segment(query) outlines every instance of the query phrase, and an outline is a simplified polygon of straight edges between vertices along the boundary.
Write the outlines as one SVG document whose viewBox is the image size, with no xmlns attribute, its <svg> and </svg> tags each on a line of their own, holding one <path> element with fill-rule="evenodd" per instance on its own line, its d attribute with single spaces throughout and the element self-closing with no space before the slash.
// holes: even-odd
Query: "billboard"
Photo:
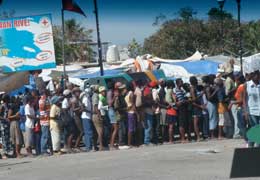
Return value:
<svg viewBox="0 0 260 180">
<path fill-rule="evenodd" d="M 53 36 L 52 29 L 51 14 L 42 15 L 21 17 L 0 20 L 0 66 L 3 72 L 7 73 L 25 71 L 36 70 L 56 67 Z"/>
</svg>

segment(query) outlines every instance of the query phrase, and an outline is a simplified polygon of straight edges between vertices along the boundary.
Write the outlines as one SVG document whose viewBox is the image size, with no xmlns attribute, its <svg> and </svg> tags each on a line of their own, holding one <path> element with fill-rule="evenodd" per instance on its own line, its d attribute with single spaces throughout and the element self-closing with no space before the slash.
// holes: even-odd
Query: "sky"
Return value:
<svg viewBox="0 0 260 180">
<path fill-rule="evenodd" d="M 155 20 L 155 17 L 161 13 L 165 14 L 169 18 L 173 18 L 177 16 L 177 13 L 180 8 L 189 6 L 193 8 L 197 13 L 196 17 L 204 19 L 207 19 L 207 13 L 211 7 L 218 7 L 217 0 L 98 0 L 99 13 L 100 17 L 100 23 L 101 41 L 110 42 L 113 44 L 122 45 L 127 45 L 134 37 L 139 43 L 143 43 L 144 39 L 148 37 L 157 31 L 158 27 L 151 26 Z M 52 14 L 53 24 L 61 24 L 61 0 L 3 0 L 3 3 L 0 7 L 0 11 L 16 10 L 15 16 L 22 16 L 42 14 L 48 13 Z M 93 12 L 93 0 L 75 0 L 82 9 L 87 14 L 87 18 L 75 13 L 66 11 L 65 14 L 65 19 L 76 18 L 84 27 L 94 29 L 95 31 L 95 18 Z M 256 20 L 260 19 L 260 15 L 259 11 L 260 7 L 260 0 L 241 0 L 241 20 L 244 21 Z M 226 0 L 224 10 L 225 10 L 233 14 L 236 19 L 237 16 L 237 9 L 236 0 Z M 95 41 L 96 32 L 94 31 L 93 36 Z"/>
</svg>

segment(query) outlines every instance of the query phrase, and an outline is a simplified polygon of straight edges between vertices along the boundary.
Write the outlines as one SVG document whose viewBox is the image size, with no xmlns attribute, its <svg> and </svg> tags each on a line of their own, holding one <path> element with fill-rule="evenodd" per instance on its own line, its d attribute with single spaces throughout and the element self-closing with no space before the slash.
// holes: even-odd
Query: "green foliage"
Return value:
<svg viewBox="0 0 260 180">
<path fill-rule="evenodd" d="M 178 13 L 179 17 L 184 21 L 186 22 L 190 22 L 194 17 L 195 14 L 196 16 L 197 12 L 195 11 L 190 7 L 183 7 L 185 8 L 181 8 Z"/>
<path fill-rule="evenodd" d="M 66 63 L 70 63 L 78 61 L 90 62 L 93 58 L 93 51 L 90 46 L 91 45 L 88 44 L 92 42 L 92 38 L 91 33 L 92 35 L 92 30 L 87 30 L 83 27 L 74 19 L 70 19 L 65 21 L 65 28 L 64 39 L 65 57 Z M 60 26 L 53 26 L 54 41 L 56 60 L 57 64 L 61 64 L 63 63 L 62 54 L 62 27 Z"/>
<path fill-rule="evenodd" d="M 135 40 L 137 39 L 132 39 L 132 40 L 128 45 L 129 56 L 132 58 L 136 58 L 135 57 L 142 54 L 142 46 Z"/>
<path fill-rule="evenodd" d="M 197 13 L 190 8 L 182 8 L 179 12 L 179 18 L 164 21 L 159 27 L 158 31 L 149 37 L 145 39 L 143 47 L 144 53 L 149 53 L 163 58 L 174 59 L 180 59 L 185 58 L 193 54 L 197 50 L 198 50 L 209 55 L 216 55 L 222 53 L 229 55 L 238 56 L 239 48 L 239 41 L 238 24 L 231 14 L 224 11 L 222 12 L 216 8 L 212 8 L 208 13 L 208 20 L 199 20 L 193 16 Z M 242 34 L 243 54 L 250 55 L 260 51 L 260 21 L 255 22 L 253 21 L 248 23 L 242 23 Z M 223 46 L 221 26 L 221 19 L 223 19 L 223 24 L 224 30 L 223 34 L 224 42 L 224 53 L 223 50 Z"/>
<path fill-rule="evenodd" d="M 208 13 L 208 17 L 210 21 L 215 21 L 213 20 L 217 21 L 220 21 L 222 19 L 231 19 L 233 18 L 232 14 L 225 11 L 222 11 L 218 8 L 211 8 Z"/>
</svg>

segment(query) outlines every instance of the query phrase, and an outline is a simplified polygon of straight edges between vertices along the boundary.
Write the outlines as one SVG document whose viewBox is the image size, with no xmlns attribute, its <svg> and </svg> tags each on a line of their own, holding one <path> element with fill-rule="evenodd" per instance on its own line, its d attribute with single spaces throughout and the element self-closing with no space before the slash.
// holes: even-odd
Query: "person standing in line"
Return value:
<svg viewBox="0 0 260 180">
<path fill-rule="evenodd" d="M 36 155 L 40 155 L 41 153 L 41 129 L 39 117 L 40 116 L 39 113 L 39 92 L 36 90 L 32 90 L 31 95 L 33 100 L 32 105 L 34 109 L 36 118 L 34 122 L 34 129 L 33 127 L 34 134 L 34 138 L 33 136 L 34 142 L 34 146 L 36 153 Z"/>
<path fill-rule="evenodd" d="M 214 87 L 214 82 L 215 76 L 211 75 L 207 76 L 205 76 L 202 78 L 204 85 L 205 92 L 207 100 L 207 109 L 209 117 L 209 124 L 210 138 L 213 139 L 214 139 L 214 130 L 216 129 L 218 121 L 217 112 L 218 97 L 217 96 L 217 89 L 218 88 Z"/>
<path fill-rule="evenodd" d="M 50 115 L 50 128 L 52 144 L 52 148 L 54 153 L 54 155 L 60 155 L 62 154 L 61 149 L 61 121 L 60 117 L 61 113 L 61 107 L 60 109 L 61 103 L 61 98 L 57 96 L 53 96 L 51 100 L 51 104 Z"/>
<path fill-rule="evenodd" d="M 185 130 L 187 129 L 188 125 L 188 105 L 189 101 L 185 98 L 185 91 L 181 88 L 183 88 L 183 83 L 182 79 L 178 78 L 180 79 L 176 79 L 176 88 L 175 90 L 177 103 L 178 105 L 178 111 L 179 129 L 180 133 L 181 143 L 186 143 L 185 136 Z"/>
<path fill-rule="evenodd" d="M 154 111 L 154 115 L 153 128 L 153 143 L 157 145 L 159 143 L 160 127 L 160 119 L 161 113 L 159 103 L 160 103 L 160 99 L 158 90 L 159 86 L 158 88 L 158 83 L 156 81 L 152 81 L 154 82 L 151 82 L 152 93 L 154 104 L 154 108 L 153 106 Z"/>
<path fill-rule="evenodd" d="M 209 116 L 207 108 L 207 105 L 208 101 L 206 97 L 205 90 L 203 85 L 199 85 L 198 88 L 198 90 L 200 98 L 201 103 L 203 108 L 202 110 L 202 114 L 201 121 L 202 119 L 202 124 L 200 124 L 201 126 L 203 139 L 207 139 L 209 136 Z"/>
<path fill-rule="evenodd" d="M 193 120 L 194 130 L 197 138 L 197 142 L 198 141 L 202 140 L 200 138 L 199 124 L 199 120 L 201 117 L 202 113 L 202 109 L 204 108 L 201 103 L 198 91 L 198 81 L 196 77 L 195 76 L 191 76 L 193 77 L 190 77 L 190 81 L 191 87 L 190 91 L 191 95 L 193 108 L 192 112 L 193 116 Z"/>
<path fill-rule="evenodd" d="M 26 135 L 26 146 L 27 154 L 30 156 L 32 156 L 32 149 L 34 146 L 34 126 L 36 118 L 36 114 L 33 105 L 34 99 L 30 96 L 28 96 L 27 99 L 25 107 L 26 123 L 25 121 Z"/>
<path fill-rule="evenodd" d="M 81 116 L 83 124 L 84 133 L 84 137 L 85 151 L 88 152 L 92 150 L 93 150 L 93 129 L 94 127 L 92 119 L 92 92 L 91 88 L 86 88 L 82 95 L 80 96 L 84 96 L 80 99 L 82 99 L 83 109 Z"/>
<path fill-rule="evenodd" d="M 8 114 L 9 108 L 10 97 L 8 95 L 4 95 L 2 101 L 3 99 L 3 104 L 1 105 L 0 112 L 0 142 L 2 145 L 2 150 L 0 153 L 2 159 L 6 159 L 8 158 L 8 154 L 11 150 L 10 133 L 10 124 L 7 118 Z"/>
<path fill-rule="evenodd" d="M 215 78 L 217 88 L 215 89 L 217 89 L 218 103 L 218 112 L 219 118 L 218 127 L 219 125 L 218 134 L 218 139 L 221 140 L 223 139 L 223 131 L 225 120 L 225 116 L 223 115 L 227 112 L 227 108 L 225 100 L 226 99 L 225 88 L 223 82 L 223 80 L 219 78 L 217 78 L 216 80 Z"/>
<path fill-rule="evenodd" d="M 65 144 L 67 151 L 67 153 L 71 153 L 73 152 L 72 147 L 72 142 L 74 135 L 75 137 L 76 131 L 76 127 L 75 122 L 73 119 L 73 115 L 71 107 L 71 103 L 70 100 L 72 96 L 71 91 L 68 89 L 67 89 L 63 91 L 64 100 L 63 98 L 62 105 L 61 118 L 63 122 L 63 126 L 65 134 Z"/>
<path fill-rule="evenodd" d="M 22 135 L 22 145 L 25 145 L 26 143 L 26 130 L 25 126 L 26 118 L 25 111 L 26 99 L 27 99 L 25 95 L 22 100 L 22 103 L 20 104 L 19 111 L 19 116 L 20 118 L 19 123 L 19 127 L 21 131 Z"/>
<path fill-rule="evenodd" d="M 153 84 L 152 85 L 152 81 L 151 83 L 147 83 L 149 84 L 144 88 L 143 93 L 143 102 L 145 115 L 144 124 L 144 145 L 149 146 L 151 143 L 153 129 L 154 113 L 154 104 L 155 104 L 153 100 L 152 92 L 151 88 Z"/>
<path fill-rule="evenodd" d="M 119 95 L 116 100 L 114 104 L 116 107 L 117 105 L 117 120 L 119 124 L 119 147 L 125 146 L 128 142 L 126 142 L 126 139 L 128 139 L 127 134 L 128 136 L 127 130 L 128 124 L 127 109 L 127 105 L 125 101 L 125 97 L 127 94 L 127 86 L 124 84 L 123 84 L 118 88 L 119 90 Z M 133 136 L 135 137 L 135 133 Z M 128 148 L 127 146 L 126 148 Z"/>
<path fill-rule="evenodd" d="M 19 119 L 20 121 L 19 112 L 19 104 L 20 106 L 19 98 L 13 98 L 11 101 L 8 112 L 8 117 L 7 117 L 10 122 L 10 132 L 11 140 L 13 147 L 14 153 L 14 157 L 18 158 L 22 158 L 21 152 L 22 140 L 22 135 L 21 131 L 19 127 Z"/>
<path fill-rule="evenodd" d="M 234 80 L 234 76 L 233 71 L 228 74 L 226 79 L 225 82 L 225 91 L 226 95 L 228 98 L 230 102 L 229 103 L 233 104 L 231 108 L 231 111 L 234 122 L 233 126 L 234 128 L 233 138 L 240 138 L 239 132 L 240 132 L 239 128 L 238 127 L 238 122 L 237 113 L 238 107 L 237 109 L 237 105 L 238 104 L 232 103 L 236 101 L 234 95 L 236 91 L 237 88 Z"/>
<path fill-rule="evenodd" d="M 135 100 L 136 112 L 137 118 L 137 122 L 136 139 L 137 143 L 136 141 L 137 146 L 139 146 L 143 144 L 143 133 L 144 115 L 143 93 L 143 84 L 142 80 L 137 80 L 135 84 L 136 84 L 135 91 L 134 90 Z"/>
<path fill-rule="evenodd" d="M 99 100 L 99 86 L 97 85 L 95 85 L 91 88 L 93 89 L 92 102 L 92 109 L 93 111 L 92 118 L 97 134 L 98 137 L 96 138 L 95 136 L 94 141 L 94 145 L 96 148 L 96 143 L 98 140 L 99 144 L 99 151 L 100 151 L 104 150 L 103 143 L 103 121 L 102 121 L 100 112 L 98 108 Z"/>
<path fill-rule="evenodd" d="M 229 109 L 231 109 L 233 105 L 233 104 L 237 104 L 238 109 L 237 113 L 238 121 L 238 128 L 240 129 L 240 133 L 244 140 L 245 140 L 246 144 L 247 147 L 248 145 L 248 139 L 246 134 L 247 128 L 247 123 L 248 123 L 244 115 L 244 112 L 246 112 L 246 109 L 243 108 L 244 88 L 245 79 L 243 75 L 239 73 L 235 78 L 235 83 L 236 81 L 237 87 L 238 87 L 234 96 L 235 96 L 236 101 L 233 102 L 229 105 Z"/>
<path fill-rule="evenodd" d="M 159 99 L 160 115 L 160 124 L 159 137 L 159 141 L 162 145 L 165 141 L 166 133 L 167 124 L 166 119 L 166 115 L 168 104 L 165 99 L 166 91 L 165 92 L 166 83 L 164 79 L 160 79 L 159 82 L 159 93 L 158 91 Z"/>
<path fill-rule="evenodd" d="M 76 149 L 79 153 L 80 151 L 80 150 L 79 146 L 82 139 L 84 133 L 83 130 L 82 119 L 81 121 L 82 106 L 81 102 L 79 98 L 81 93 L 80 88 L 76 87 L 74 87 L 72 91 L 71 106 L 72 111 L 73 113 L 73 117 L 77 130 L 77 136 L 75 144 L 75 151 Z"/>
<path fill-rule="evenodd" d="M 173 91 L 173 90 L 175 87 L 174 81 L 170 80 L 169 79 L 166 83 L 167 88 L 166 93 L 166 98 L 165 96 L 166 101 L 169 105 L 168 109 L 167 110 L 167 121 L 168 125 L 169 139 L 169 143 L 173 144 L 174 142 L 174 133 L 175 125 L 177 121 L 177 102 L 176 97 Z"/>
<path fill-rule="evenodd" d="M 133 136 L 136 130 L 136 110 L 134 98 L 134 88 L 132 83 L 128 83 L 127 86 L 127 91 L 128 91 L 126 96 L 125 97 L 125 101 L 127 108 L 128 126 L 128 146 L 131 147 L 132 147 L 133 141 Z"/>
<path fill-rule="evenodd" d="M 108 111 L 108 115 L 110 122 L 110 123 L 112 126 L 111 130 L 112 130 L 110 141 L 110 149 L 113 150 L 117 149 L 117 147 L 115 145 L 115 140 L 118 133 L 118 122 L 116 121 L 116 117 L 115 113 L 114 104 L 115 98 L 117 98 L 118 94 L 118 86 L 121 86 L 121 84 L 120 82 L 114 83 L 115 82 L 110 82 L 108 83 L 107 100 L 109 108 Z"/>
<path fill-rule="evenodd" d="M 251 74 L 252 79 L 246 83 L 244 85 L 244 94 L 245 94 L 243 99 L 244 109 L 248 110 L 248 112 L 246 112 L 246 118 L 249 119 L 249 123 L 251 127 L 254 127 L 260 124 L 260 72 L 258 71 L 256 71 L 252 73 Z M 249 142 L 249 147 L 253 147 L 255 146 L 259 147 L 259 145 L 254 143 L 255 142 Z"/>
<path fill-rule="evenodd" d="M 50 110 L 51 106 L 47 91 L 43 91 L 42 90 L 41 95 L 39 102 L 39 112 L 40 116 L 41 134 L 41 153 L 44 155 L 48 155 L 53 154 L 52 153 L 51 141 L 50 130 L 50 119 L 49 114 L 50 116 Z M 51 154 L 48 154 L 48 152 L 47 151 L 49 147 L 50 153 Z"/>
<path fill-rule="evenodd" d="M 103 138 L 102 136 L 103 145 L 104 147 L 108 147 L 108 140 L 109 136 L 108 125 L 108 116 L 107 118 L 108 110 L 108 105 L 106 95 L 106 88 L 104 86 L 100 86 L 102 87 L 99 87 L 99 94 L 98 109 L 100 113 L 100 120 L 102 121 L 103 125 Z"/>
</svg>

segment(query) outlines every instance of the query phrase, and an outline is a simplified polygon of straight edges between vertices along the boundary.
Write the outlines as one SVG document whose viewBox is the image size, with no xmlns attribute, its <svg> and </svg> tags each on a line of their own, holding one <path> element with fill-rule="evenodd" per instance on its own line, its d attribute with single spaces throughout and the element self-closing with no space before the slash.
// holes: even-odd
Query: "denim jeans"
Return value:
<svg viewBox="0 0 260 180">
<path fill-rule="evenodd" d="M 41 152 L 42 154 L 47 153 L 47 149 L 52 147 L 51 144 L 51 138 L 50 133 L 49 126 L 41 126 L 41 134 L 42 132 L 41 137 Z"/>
<path fill-rule="evenodd" d="M 34 140 L 36 155 L 40 155 L 41 153 L 41 132 L 36 132 L 38 133 L 34 133 Z"/>
<path fill-rule="evenodd" d="M 238 127 L 238 119 L 237 114 L 238 108 L 237 110 L 237 105 L 232 105 L 232 106 L 231 110 L 234 122 L 234 133 L 233 137 L 235 137 L 239 136 L 239 133 L 240 131 Z"/>
<path fill-rule="evenodd" d="M 153 115 L 147 114 L 146 112 L 145 116 L 144 127 L 145 128 L 144 133 L 144 144 L 148 145 L 149 144 L 151 143 L 152 132 L 153 124 Z"/>
<path fill-rule="evenodd" d="M 238 124 L 238 128 L 240 129 L 240 133 L 242 137 L 243 137 L 245 141 L 249 141 L 248 140 L 246 133 L 247 129 L 245 120 L 243 114 L 243 108 L 238 108 L 237 114 Z"/>
<path fill-rule="evenodd" d="M 217 105 L 213 103 L 209 102 L 208 101 L 207 108 L 209 116 L 209 129 L 211 130 L 215 130 L 217 126 L 218 121 L 217 114 Z"/>
<path fill-rule="evenodd" d="M 249 122 L 251 127 L 253 127 L 260 124 L 260 116 L 258 116 L 250 115 L 250 119 Z M 255 143 L 253 142 L 249 142 L 249 147 L 254 147 L 254 145 Z M 256 144 L 257 147 L 260 147 L 258 146 L 260 145 Z"/>
<path fill-rule="evenodd" d="M 84 142 L 86 150 L 87 151 L 88 151 L 92 150 L 93 146 L 93 123 L 91 119 L 83 118 L 85 119 L 82 119 L 84 134 Z"/>
<path fill-rule="evenodd" d="M 108 115 L 104 115 L 106 116 L 102 116 L 103 124 L 103 146 L 107 148 L 108 148 L 110 136 L 110 132 L 111 126 L 110 121 Z"/>
</svg>

